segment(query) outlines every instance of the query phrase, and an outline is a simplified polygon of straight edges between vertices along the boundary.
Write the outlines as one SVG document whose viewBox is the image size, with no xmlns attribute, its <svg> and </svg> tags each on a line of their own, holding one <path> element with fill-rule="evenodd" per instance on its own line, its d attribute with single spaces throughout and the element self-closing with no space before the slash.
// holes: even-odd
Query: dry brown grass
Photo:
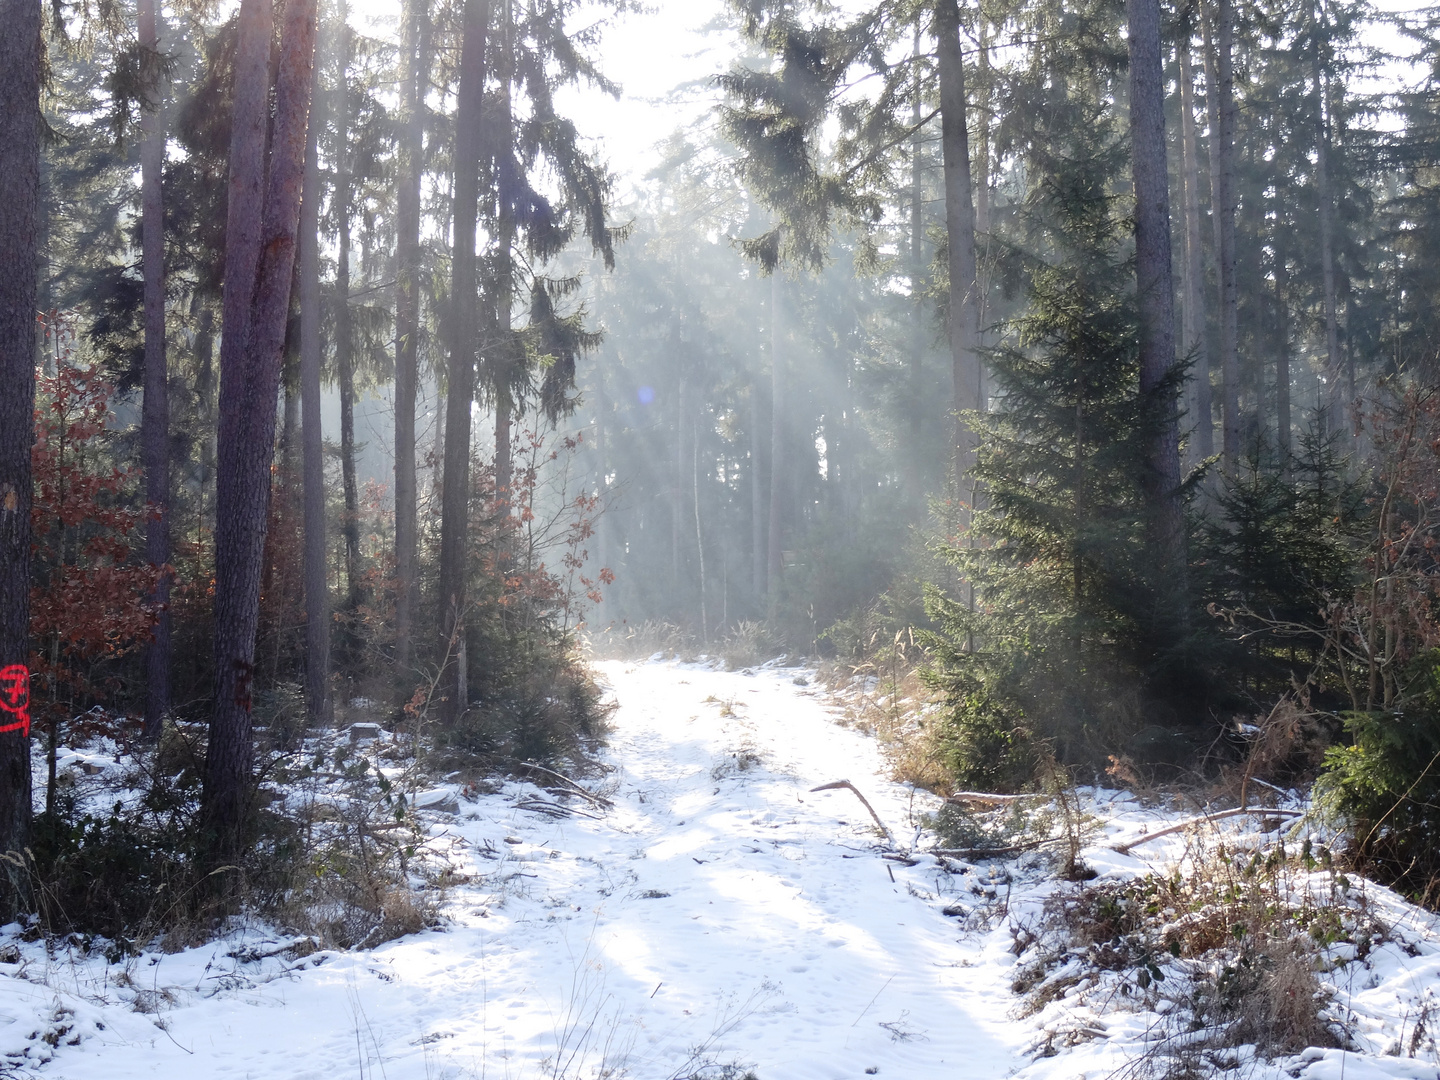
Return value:
<svg viewBox="0 0 1440 1080">
<path fill-rule="evenodd" d="M 1142 1064 L 1155 1075 L 1180 1075 L 1201 1065 L 1200 1055 L 1250 1045 L 1263 1057 L 1297 1052 L 1307 1047 L 1344 1045 L 1344 1030 L 1331 1015 L 1319 975 L 1332 962 L 1326 948 L 1345 941 L 1361 959 L 1385 934 L 1361 898 L 1348 892 L 1345 877 L 1333 868 L 1328 851 L 1311 851 L 1307 843 L 1297 852 L 1280 846 L 1260 851 L 1194 846 L 1171 873 L 1084 885 L 1052 896 L 1040 927 L 1015 927 L 1016 952 L 1031 959 L 1019 969 L 1013 989 L 1025 998 L 1024 1011 L 1037 1013 L 1061 996 L 1101 1012 L 1131 1006 L 1157 1012 L 1163 1032 Z"/>
<path fill-rule="evenodd" d="M 930 691 L 924 686 L 918 674 L 923 655 L 902 637 L 893 649 L 883 650 L 863 662 L 829 662 L 821 667 L 820 682 L 844 710 L 844 724 L 876 736 L 886 756 L 892 779 L 938 793 L 947 794 L 953 785 L 945 766 L 931 718 L 934 704 Z"/>
<path fill-rule="evenodd" d="M 637 624 L 622 623 L 594 629 L 585 636 L 585 649 L 593 658 L 634 661 L 643 660 L 657 653 L 688 655 L 694 651 L 697 638 L 691 631 L 664 620 L 647 620 Z"/>
</svg>

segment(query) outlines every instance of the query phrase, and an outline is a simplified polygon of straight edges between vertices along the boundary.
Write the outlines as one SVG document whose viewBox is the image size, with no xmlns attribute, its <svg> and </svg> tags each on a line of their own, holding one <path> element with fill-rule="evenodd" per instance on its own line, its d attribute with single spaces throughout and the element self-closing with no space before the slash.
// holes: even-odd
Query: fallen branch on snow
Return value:
<svg viewBox="0 0 1440 1080">
<path fill-rule="evenodd" d="M 890 843 L 894 844 L 893 836 L 866 797 L 848 780 L 841 780 L 820 785 L 810 789 L 812 793 L 828 790 L 847 789 L 854 793 L 867 810 L 878 827 Z"/>
<path fill-rule="evenodd" d="M 521 767 L 529 770 L 547 775 L 560 781 L 573 791 L 589 801 L 596 806 L 607 809 L 613 806 L 611 801 L 588 790 L 572 779 L 558 772 L 532 762 L 522 762 Z"/>
<path fill-rule="evenodd" d="M 1043 795 L 1027 794 L 1012 795 L 966 791 L 953 793 L 946 797 L 946 802 L 964 805 L 973 804 L 977 805 L 1000 806 L 1028 799 L 1045 798 Z"/>
<path fill-rule="evenodd" d="M 1261 807 L 1238 807 L 1209 814 L 1198 816 L 1119 845 L 1112 845 L 1111 850 L 1124 854 L 1136 847 L 1155 839 L 1183 831 L 1193 826 L 1204 824 L 1235 816 L 1251 815 L 1293 818 L 1304 817 L 1304 811 Z"/>
<path fill-rule="evenodd" d="M 537 798 L 519 799 L 514 805 L 519 808 L 547 814 L 553 816 L 559 816 L 563 814 L 577 815 L 595 820 L 603 820 L 597 815 L 588 813 L 562 804 L 549 802 Z"/>
</svg>

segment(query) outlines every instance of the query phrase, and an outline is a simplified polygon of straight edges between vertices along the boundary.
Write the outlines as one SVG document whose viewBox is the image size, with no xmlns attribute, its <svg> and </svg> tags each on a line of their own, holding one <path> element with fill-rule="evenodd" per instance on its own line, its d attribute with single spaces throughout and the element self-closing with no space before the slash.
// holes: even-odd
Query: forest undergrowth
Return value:
<svg viewBox="0 0 1440 1080">
<path fill-rule="evenodd" d="M 453 869 L 425 841 L 415 818 L 415 796 L 444 779 L 482 787 L 497 778 L 548 767 L 559 775 L 586 776 L 603 741 L 607 708 L 580 651 L 576 626 L 606 577 L 585 564 L 597 504 L 566 489 L 563 471 L 540 474 L 574 449 L 532 436 L 519 448 L 510 506 L 497 504 L 489 468 L 475 469 L 467 638 L 486 660 L 469 669 L 464 707 L 448 708 L 441 674 L 454 660 L 421 644 L 409 686 L 401 684 L 393 659 L 395 582 L 378 544 L 386 516 L 373 505 L 365 522 L 365 570 L 358 600 L 336 612 L 337 661 L 328 723 L 312 723 L 301 676 L 280 646 L 304 622 L 302 602 L 278 577 L 295 559 L 294 502 L 283 484 L 272 506 L 271 546 L 276 575 L 261 610 L 262 678 L 251 708 L 256 764 L 247 793 L 246 843 L 240 858 L 217 868 L 207 858 L 201 800 L 210 732 L 202 697 L 178 706 L 154 739 L 147 738 L 125 678 L 158 617 L 144 598 L 156 579 L 153 568 L 125 565 L 140 515 L 122 509 L 133 476 L 108 464 L 111 386 L 95 369 L 69 362 L 67 324 L 56 324 L 58 375 L 43 381 L 36 448 L 37 584 L 33 590 L 34 626 L 46 648 L 33 667 L 45 693 L 32 703 L 39 738 L 32 748 L 42 805 L 28 847 L 6 857 L 25 877 L 34 912 L 27 934 L 103 939 L 102 948 L 121 956 L 149 943 L 176 950 L 210 939 L 242 911 L 273 919 L 319 948 L 372 946 L 431 924 Z M 183 636 L 203 630 L 206 622 L 188 617 L 206 588 L 205 549 L 177 546 L 173 614 Z M 99 754 L 127 765 L 100 793 L 87 779 Z M 209 680 L 202 649 L 176 671 L 181 687 Z"/>
</svg>

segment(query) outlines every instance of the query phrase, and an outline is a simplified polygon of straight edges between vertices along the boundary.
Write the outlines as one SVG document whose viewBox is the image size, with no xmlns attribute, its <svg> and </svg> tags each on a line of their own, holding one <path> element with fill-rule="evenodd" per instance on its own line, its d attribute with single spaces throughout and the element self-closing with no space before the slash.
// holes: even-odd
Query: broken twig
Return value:
<svg viewBox="0 0 1440 1080">
<path fill-rule="evenodd" d="M 890 843 L 894 844 L 893 836 L 866 797 L 848 780 L 839 780 L 812 788 L 810 792 L 817 792 L 844 788 L 854 793 L 867 810 L 878 827 Z"/>
</svg>

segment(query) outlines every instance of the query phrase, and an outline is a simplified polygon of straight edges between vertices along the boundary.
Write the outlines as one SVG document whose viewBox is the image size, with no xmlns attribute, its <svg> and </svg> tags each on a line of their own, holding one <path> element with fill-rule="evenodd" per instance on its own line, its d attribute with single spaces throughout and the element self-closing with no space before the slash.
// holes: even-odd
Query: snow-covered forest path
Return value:
<svg viewBox="0 0 1440 1080">
<path fill-rule="evenodd" d="M 907 789 L 888 780 L 874 739 L 838 725 L 825 702 L 792 667 L 729 673 L 695 665 L 606 662 L 598 667 L 619 703 L 605 760 L 613 771 L 602 785 L 614 808 L 556 819 L 515 805 L 535 788 L 519 784 L 469 802 L 433 830 L 472 881 L 449 892 L 446 927 L 363 951 L 244 963 L 230 956 L 234 941 L 138 964 L 132 988 L 109 989 L 120 1000 L 149 990 L 154 1014 L 95 1007 L 97 968 L 56 962 L 52 985 L 77 981 L 65 1004 L 81 1042 L 59 1046 L 46 1074 L 85 1080 L 153 1076 L 369 1080 L 626 1076 L 641 1080 L 739 1076 L 750 1066 L 762 1080 L 836 1080 L 866 1076 L 999 1078 L 1020 1066 L 1023 1033 L 1004 1019 L 1013 1004 L 1005 977 L 1013 961 L 999 935 L 966 935 L 941 913 L 933 861 L 909 869 L 878 856 L 874 824 L 850 791 L 809 792 L 815 785 L 846 778 L 864 791 L 903 847 L 921 810 Z M 4 995 L 48 994 L 46 987 L 7 979 Z M 0 1001 L 0 1013 L 33 1014 L 35 1002 Z"/>
</svg>

